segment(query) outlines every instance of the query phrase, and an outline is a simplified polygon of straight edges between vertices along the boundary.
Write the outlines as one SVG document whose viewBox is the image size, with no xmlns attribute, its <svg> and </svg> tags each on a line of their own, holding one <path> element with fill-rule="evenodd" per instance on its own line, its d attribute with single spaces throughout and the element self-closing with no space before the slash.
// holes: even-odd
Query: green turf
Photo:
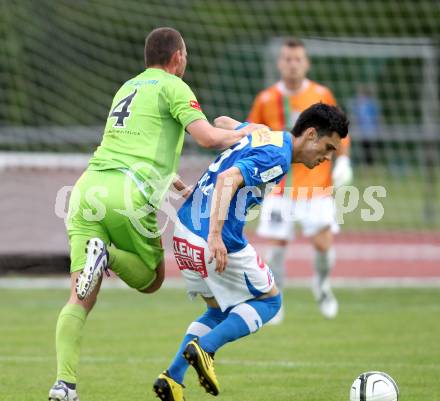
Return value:
<svg viewBox="0 0 440 401">
<path fill-rule="evenodd" d="M 261 332 L 227 346 L 216 355 L 216 367 L 221 387 L 220 401 L 347 401 L 350 384 L 359 373 L 369 370 L 385 370 L 397 380 L 401 391 L 401 401 L 440 401 L 440 295 L 437 289 L 337 290 L 341 308 L 339 317 L 334 321 L 326 321 L 319 314 L 308 291 L 291 289 L 285 295 L 287 318 L 282 326 L 264 328 Z M 79 377 L 79 390 L 82 401 L 138 401 L 155 399 L 151 390 L 151 385 L 157 374 L 167 367 L 189 322 L 203 311 L 201 302 L 190 303 L 183 291 L 166 289 L 155 295 L 145 296 L 126 290 L 104 290 L 87 324 Z M 67 290 L 0 290 L 0 401 L 40 401 L 45 399 L 55 374 L 54 329 L 58 312 L 67 296 Z M 197 385 L 194 372 L 190 370 L 186 382 L 186 401 L 213 400 Z"/>
</svg>

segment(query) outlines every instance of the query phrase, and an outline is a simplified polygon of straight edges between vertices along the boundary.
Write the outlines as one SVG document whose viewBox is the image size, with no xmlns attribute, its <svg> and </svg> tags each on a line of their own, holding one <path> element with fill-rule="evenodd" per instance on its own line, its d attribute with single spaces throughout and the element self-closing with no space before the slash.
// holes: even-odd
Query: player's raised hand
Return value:
<svg viewBox="0 0 440 401">
<path fill-rule="evenodd" d="M 240 122 L 230 117 L 226 116 L 218 116 L 214 121 L 215 127 L 220 128 L 231 130 L 236 130 L 241 124 Z M 262 124 L 250 123 L 245 123 L 247 124 L 238 130 L 242 136 L 246 136 L 253 131 L 257 129 L 263 128 L 270 129 L 266 125 Z"/>
<path fill-rule="evenodd" d="M 244 137 L 257 130 L 261 130 L 261 129 L 265 130 L 270 131 L 270 130 L 267 126 L 263 124 L 250 123 L 239 129 L 233 132 L 237 132 L 241 137 Z"/>
<path fill-rule="evenodd" d="M 210 233 L 208 237 L 208 246 L 210 253 L 210 255 L 208 259 L 208 263 L 212 263 L 215 258 L 216 264 L 215 272 L 222 273 L 225 269 L 227 265 L 227 250 L 224 244 L 221 234 L 214 233 Z"/>
<path fill-rule="evenodd" d="M 175 177 L 174 181 L 173 181 L 172 185 L 176 194 L 181 196 L 185 199 L 186 199 L 191 195 L 193 188 L 193 186 L 189 186 L 184 183 L 179 177 Z"/>
<path fill-rule="evenodd" d="M 220 116 L 214 119 L 214 125 L 215 127 L 225 129 L 232 130 L 234 129 L 241 124 L 239 121 L 227 116 Z"/>
<path fill-rule="evenodd" d="M 239 131 L 246 133 L 246 135 L 250 134 L 252 132 L 258 129 L 265 129 L 270 130 L 270 128 L 263 124 L 251 123 L 250 123 L 243 128 Z"/>
</svg>

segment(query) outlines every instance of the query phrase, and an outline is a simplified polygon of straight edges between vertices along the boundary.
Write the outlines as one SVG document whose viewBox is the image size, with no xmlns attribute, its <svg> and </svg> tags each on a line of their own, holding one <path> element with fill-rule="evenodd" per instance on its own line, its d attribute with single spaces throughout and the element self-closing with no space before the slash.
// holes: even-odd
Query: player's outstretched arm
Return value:
<svg viewBox="0 0 440 401">
<path fill-rule="evenodd" d="M 241 122 L 227 116 L 220 116 L 215 119 L 214 120 L 214 126 L 218 128 L 233 130 L 234 129 L 241 124 Z"/>
<path fill-rule="evenodd" d="M 246 136 L 256 128 L 253 124 L 248 125 L 238 130 L 233 130 L 239 123 L 239 122 L 231 129 L 227 129 L 217 128 L 213 126 L 206 120 L 201 119 L 191 122 L 186 128 L 186 129 L 199 145 L 206 148 L 219 149 L 224 149 L 229 147 L 240 140 L 245 136 Z"/>
<path fill-rule="evenodd" d="M 214 121 L 214 123 L 215 127 L 220 128 L 232 130 L 234 129 L 242 123 L 230 117 L 226 116 L 218 116 Z M 249 125 L 247 125 L 252 131 L 256 129 L 264 128 L 268 128 L 267 126 L 263 124 L 251 123 L 246 123 Z"/>
<path fill-rule="evenodd" d="M 210 223 L 208 239 L 208 247 L 210 251 L 209 264 L 214 258 L 216 261 L 216 271 L 220 273 L 225 270 L 227 263 L 227 251 L 222 238 L 222 230 L 227 217 L 230 204 L 233 197 L 237 191 L 244 183 L 244 179 L 240 170 L 236 167 L 232 167 L 218 175 L 212 198 L 210 218 Z"/>
</svg>

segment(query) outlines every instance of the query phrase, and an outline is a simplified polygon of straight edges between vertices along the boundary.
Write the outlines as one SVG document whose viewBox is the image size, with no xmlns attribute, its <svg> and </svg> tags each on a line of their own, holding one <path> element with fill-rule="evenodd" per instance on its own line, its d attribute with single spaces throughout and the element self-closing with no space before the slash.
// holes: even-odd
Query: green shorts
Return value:
<svg viewBox="0 0 440 401">
<path fill-rule="evenodd" d="M 112 170 L 96 171 L 86 170 L 74 186 L 69 203 L 69 209 L 67 221 L 67 229 L 71 251 L 71 272 L 83 270 L 86 260 L 85 246 L 88 239 L 95 237 L 102 239 L 107 245 L 114 244 L 116 248 L 137 254 L 148 268 L 155 270 L 163 258 L 163 250 L 157 224 L 156 210 L 149 206 L 145 197 L 136 186 L 132 179 L 119 170 Z"/>
</svg>

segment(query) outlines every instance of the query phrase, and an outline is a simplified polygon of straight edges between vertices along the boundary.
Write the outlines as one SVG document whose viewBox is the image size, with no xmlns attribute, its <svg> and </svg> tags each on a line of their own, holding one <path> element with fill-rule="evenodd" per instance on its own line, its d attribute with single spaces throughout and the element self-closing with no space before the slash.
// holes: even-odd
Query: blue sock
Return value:
<svg viewBox="0 0 440 401">
<path fill-rule="evenodd" d="M 213 308 L 208 306 L 207 311 L 188 327 L 186 334 L 175 357 L 168 370 L 169 376 L 178 383 L 182 383 L 187 369 L 189 365 L 185 358 L 183 356 L 183 352 L 187 344 L 196 337 L 202 336 L 210 331 L 226 318 L 227 314 L 222 312 L 220 308 Z"/>
<path fill-rule="evenodd" d="M 231 309 L 227 318 L 208 333 L 199 338 L 200 347 L 207 352 L 214 353 L 222 346 L 227 343 L 231 342 L 255 332 L 264 324 L 274 317 L 281 307 L 281 295 L 279 294 L 276 296 L 263 299 L 254 299 L 238 305 Z"/>
</svg>

